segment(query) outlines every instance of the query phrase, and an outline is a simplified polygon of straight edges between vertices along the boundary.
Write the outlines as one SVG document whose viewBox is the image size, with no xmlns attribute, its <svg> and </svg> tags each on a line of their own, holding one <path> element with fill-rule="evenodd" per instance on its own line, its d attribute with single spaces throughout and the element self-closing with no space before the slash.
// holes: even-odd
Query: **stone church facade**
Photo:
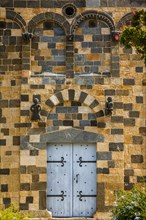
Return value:
<svg viewBox="0 0 146 220">
<path fill-rule="evenodd" d="M 100 220 L 112 219 L 110 213 L 115 200 L 115 193 L 120 189 L 130 190 L 134 184 L 144 181 L 146 164 L 146 80 L 144 74 L 146 70 L 144 63 L 134 49 L 126 49 L 118 42 L 119 34 L 126 25 L 130 25 L 131 18 L 134 10 L 139 10 L 146 7 L 146 2 L 142 0 L 42 0 L 1 0 L 0 5 L 0 209 L 6 207 L 12 203 L 18 205 L 21 210 L 38 211 L 49 210 L 48 203 L 51 199 L 51 195 L 47 195 L 50 176 L 47 159 L 48 146 L 52 145 L 56 146 L 61 144 L 68 147 L 78 145 L 94 145 L 96 149 L 96 174 L 95 178 L 96 186 L 96 197 L 94 201 L 96 209 L 90 216 Z M 40 111 L 40 119 L 32 119 L 33 110 L 30 109 L 37 97 L 39 101 Z M 111 101 L 108 110 L 106 108 L 108 96 Z M 82 163 L 92 162 L 88 158 Z M 91 179 L 87 171 L 87 182 Z M 82 195 L 88 201 L 89 195 Z M 79 217 L 88 215 L 74 214 Z M 76 174 L 76 183 L 78 183 L 78 174 Z M 82 200 L 80 191 L 78 196 Z M 60 212 L 60 216 L 66 214 Z M 69 213 L 69 217 L 75 216 Z M 58 163 L 53 161 L 54 166 Z M 67 171 L 67 176 L 71 173 Z"/>
</svg>

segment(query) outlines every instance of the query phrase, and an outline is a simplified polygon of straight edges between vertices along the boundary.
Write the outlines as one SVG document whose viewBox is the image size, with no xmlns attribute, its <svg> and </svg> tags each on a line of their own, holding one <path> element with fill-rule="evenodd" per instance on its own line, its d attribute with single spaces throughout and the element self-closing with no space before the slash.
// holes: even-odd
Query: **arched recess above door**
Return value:
<svg viewBox="0 0 146 220">
<path fill-rule="evenodd" d="M 87 106 L 92 109 L 96 116 L 96 118 L 104 116 L 104 112 L 101 105 L 100 104 L 94 97 L 87 93 L 83 91 L 74 89 L 66 89 L 59 92 L 58 92 L 50 97 L 45 103 L 49 108 L 50 112 L 52 108 L 60 104 L 65 102 L 66 101 L 74 101 L 79 102 L 86 105 Z"/>
</svg>

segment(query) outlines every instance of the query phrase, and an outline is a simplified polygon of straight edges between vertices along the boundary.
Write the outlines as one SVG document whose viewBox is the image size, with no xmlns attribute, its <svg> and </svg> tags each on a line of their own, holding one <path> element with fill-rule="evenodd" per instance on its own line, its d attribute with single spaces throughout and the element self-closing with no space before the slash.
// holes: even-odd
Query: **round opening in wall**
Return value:
<svg viewBox="0 0 146 220">
<path fill-rule="evenodd" d="M 68 4 L 64 6 L 62 10 L 63 10 L 63 14 L 68 18 L 71 18 L 75 16 L 76 14 L 77 9 L 76 8 L 73 4 Z"/>
</svg>

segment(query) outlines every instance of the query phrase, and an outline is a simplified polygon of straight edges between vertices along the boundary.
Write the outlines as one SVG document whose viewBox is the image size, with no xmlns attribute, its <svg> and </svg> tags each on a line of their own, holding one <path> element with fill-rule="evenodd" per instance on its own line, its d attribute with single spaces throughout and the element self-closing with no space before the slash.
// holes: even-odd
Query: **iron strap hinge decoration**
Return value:
<svg viewBox="0 0 146 220">
<path fill-rule="evenodd" d="M 82 163 L 96 163 L 96 159 L 95 161 L 83 161 L 81 156 L 80 158 L 79 156 L 79 161 L 76 162 L 79 163 L 79 166 L 82 167 Z"/>
<path fill-rule="evenodd" d="M 76 196 L 79 197 L 79 200 L 82 201 L 82 197 L 96 197 L 96 195 L 82 195 L 82 191 L 79 191 L 79 195 Z"/>
<path fill-rule="evenodd" d="M 60 195 L 47 195 L 47 197 L 61 197 L 61 201 L 64 201 L 64 197 L 66 197 L 66 195 L 64 195 L 64 190 L 63 192 L 62 190 Z"/>
<path fill-rule="evenodd" d="M 61 167 L 63 167 L 65 165 L 63 164 L 67 162 L 65 160 L 64 162 L 64 157 L 61 157 L 61 161 L 47 161 L 47 163 L 61 163 Z"/>
</svg>

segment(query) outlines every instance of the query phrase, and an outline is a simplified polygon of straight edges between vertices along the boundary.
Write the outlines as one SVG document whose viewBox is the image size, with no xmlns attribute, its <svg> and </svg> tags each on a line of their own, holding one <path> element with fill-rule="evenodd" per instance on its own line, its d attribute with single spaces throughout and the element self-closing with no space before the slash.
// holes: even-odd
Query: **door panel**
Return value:
<svg viewBox="0 0 146 220">
<path fill-rule="evenodd" d="M 72 145 L 68 144 L 52 144 L 48 146 L 47 163 L 48 163 L 47 170 L 47 179 L 48 177 L 47 184 L 47 198 L 48 196 L 47 203 L 47 208 L 52 212 L 53 216 L 58 216 L 62 217 L 63 216 L 70 217 L 72 212 L 72 167 L 69 165 L 73 162 L 71 161 L 72 155 Z"/>
<path fill-rule="evenodd" d="M 47 173 L 48 177 L 47 184 L 47 207 L 49 211 L 51 211 L 54 217 L 83 217 L 81 216 L 87 217 L 92 216 L 96 209 L 96 149 L 94 144 L 51 144 L 48 146 L 47 161 L 48 165 L 47 166 Z"/>
<path fill-rule="evenodd" d="M 84 216 L 89 217 L 87 216 L 92 216 L 95 211 L 96 211 L 96 152 L 95 145 L 93 144 L 75 144 L 73 148 L 73 167 L 74 165 L 73 174 L 74 178 L 73 191 L 73 216 Z"/>
</svg>

